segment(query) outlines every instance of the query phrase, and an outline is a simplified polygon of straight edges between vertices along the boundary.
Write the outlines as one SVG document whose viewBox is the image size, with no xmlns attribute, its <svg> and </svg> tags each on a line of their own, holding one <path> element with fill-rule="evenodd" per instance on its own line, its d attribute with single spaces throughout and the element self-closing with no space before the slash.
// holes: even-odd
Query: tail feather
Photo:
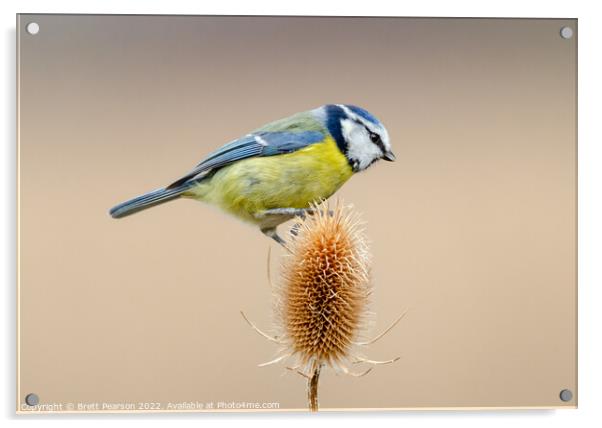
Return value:
<svg viewBox="0 0 602 428">
<path fill-rule="evenodd" d="M 161 204 L 180 197 L 182 193 L 183 193 L 191 187 L 189 183 L 174 188 L 168 189 L 162 188 L 145 194 L 119 204 L 112 208 L 109 212 L 113 218 L 121 218 L 135 213 L 142 210 Z"/>
</svg>

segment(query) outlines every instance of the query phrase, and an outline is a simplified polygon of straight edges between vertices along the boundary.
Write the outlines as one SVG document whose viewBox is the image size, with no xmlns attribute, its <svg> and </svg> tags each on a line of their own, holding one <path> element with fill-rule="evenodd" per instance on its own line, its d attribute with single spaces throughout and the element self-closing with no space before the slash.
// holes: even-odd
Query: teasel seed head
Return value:
<svg viewBox="0 0 602 428">
<path fill-rule="evenodd" d="M 372 365 L 391 364 L 398 360 L 399 356 L 389 360 L 377 361 L 362 357 L 356 348 L 374 343 L 390 331 L 405 315 L 407 311 L 400 316 L 385 330 L 370 340 L 359 340 L 372 320 L 368 311 L 368 301 L 372 291 L 370 280 L 370 267 L 371 259 L 365 237 L 359 221 L 350 208 L 337 201 L 334 211 L 325 202 L 319 205 L 314 204 L 305 217 L 297 219 L 298 223 L 292 231 L 293 236 L 284 247 L 291 253 L 283 258 L 280 282 L 273 288 L 275 295 L 275 335 L 270 335 L 257 328 L 241 310 L 242 316 L 255 331 L 265 338 L 281 346 L 279 356 L 272 360 L 258 365 L 263 367 L 287 360 L 287 368 L 300 374 L 307 379 L 307 392 L 308 406 L 311 411 L 318 411 L 318 387 L 321 370 L 326 366 L 355 377 L 363 376 L 371 371 L 373 367 L 361 372 L 352 372 L 349 368 L 350 364 L 361 363 Z"/>
<path fill-rule="evenodd" d="M 287 246 L 291 253 L 283 258 L 276 310 L 280 329 L 279 338 L 285 347 L 283 351 L 295 359 L 300 370 L 311 376 L 323 366 L 345 370 L 354 344 L 367 321 L 368 299 L 371 291 L 370 282 L 370 256 L 363 231 L 359 221 L 350 208 L 337 203 L 333 211 L 325 204 L 312 206 L 313 213 L 300 220 L 296 237 L 292 238 Z"/>
</svg>

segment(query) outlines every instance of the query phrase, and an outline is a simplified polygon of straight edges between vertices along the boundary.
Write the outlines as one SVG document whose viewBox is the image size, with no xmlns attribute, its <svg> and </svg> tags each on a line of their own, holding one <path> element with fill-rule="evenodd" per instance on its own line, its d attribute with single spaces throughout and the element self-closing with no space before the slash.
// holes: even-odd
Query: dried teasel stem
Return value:
<svg viewBox="0 0 602 428">
<path fill-rule="evenodd" d="M 321 369 L 321 365 L 316 365 L 310 377 L 308 377 L 307 384 L 308 404 L 309 410 L 313 412 L 317 412 L 319 407 L 318 402 L 318 392 L 319 378 Z"/>
</svg>

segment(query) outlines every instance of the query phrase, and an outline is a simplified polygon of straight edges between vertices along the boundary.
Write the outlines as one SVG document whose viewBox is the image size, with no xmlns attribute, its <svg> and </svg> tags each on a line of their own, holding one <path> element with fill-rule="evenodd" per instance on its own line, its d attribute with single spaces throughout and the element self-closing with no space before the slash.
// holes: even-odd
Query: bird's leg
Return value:
<svg viewBox="0 0 602 428">
<path fill-rule="evenodd" d="M 267 236 L 271 238 L 279 244 L 286 248 L 286 241 L 279 236 L 276 230 L 276 227 L 271 227 L 273 228 L 265 229 L 261 228 L 261 232 Z"/>
<path fill-rule="evenodd" d="M 314 215 L 317 211 L 313 208 L 277 208 L 273 209 L 269 209 L 255 214 L 255 217 L 264 224 L 274 227 L 281 223 L 282 223 L 295 217 L 300 217 L 301 219 L 305 219 L 307 215 Z M 333 216 L 335 211 L 328 210 L 328 215 Z M 268 230 L 268 227 L 264 228 Z"/>
<path fill-rule="evenodd" d="M 283 223 L 295 217 L 300 217 L 301 219 L 305 219 L 307 215 L 314 215 L 317 211 L 312 208 L 276 208 L 259 212 L 254 216 L 261 222 L 260 225 L 261 231 L 267 236 L 273 239 L 278 243 L 286 248 L 286 243 L 277 233 L 276 228 L 279 224 Z M 298 235 L 299 225 L 294 225 L 290 232 L 295 236 Z M 328 215 L 333 216 L 334 214 L 333 210 L 329 210 Z"/>
<path fill-rule="evenodd" d="M 279 224 L 283 223 L 295 217 L 305 218 L 306 214 L 306 209 L 290 208 L 277 208 L 263 211 L 256 214 L 255 216 L 260 222 L 260 226 L 262 233 L 271 238 L 281 245 L 286 248 L 286 242 L 278 234 L 276 228 Z"/>
<path fill-rule="evenodd" d="M 269 209 L 261 212 L 255 216 L 259 218 L 274 217 L 279 217 L 286 219 L 282 221 L 285 221 L 291 218 L 298 216 L 304 219 L 306 214 L 313 212 L 314 211 L 310 209 L 296 208 L 276 208 L 274 209 Z"/>
</svg>

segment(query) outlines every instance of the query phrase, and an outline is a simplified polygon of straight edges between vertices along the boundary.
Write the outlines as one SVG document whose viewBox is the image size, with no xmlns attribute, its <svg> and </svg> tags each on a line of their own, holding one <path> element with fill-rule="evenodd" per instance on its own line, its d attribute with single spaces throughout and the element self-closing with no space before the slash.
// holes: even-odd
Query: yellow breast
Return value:
<svg viewBox="0 0 602 428">
<path fill-rule="evenodd" d="M 211 177 L 204 180 L 183 195 L 214 204 L 243 219 L 255 222 L 255 214 L 269 209 L 280 208 L 307 208 L 312 202 L 329 197 L 341 187 L 352 175 L 352 169 L 332 138 L 328 137 L 323 142 L 310 145 L 292 153 L 267 157 L 258 157 L 242 160 L 220 169 Z"/>
</svg>

